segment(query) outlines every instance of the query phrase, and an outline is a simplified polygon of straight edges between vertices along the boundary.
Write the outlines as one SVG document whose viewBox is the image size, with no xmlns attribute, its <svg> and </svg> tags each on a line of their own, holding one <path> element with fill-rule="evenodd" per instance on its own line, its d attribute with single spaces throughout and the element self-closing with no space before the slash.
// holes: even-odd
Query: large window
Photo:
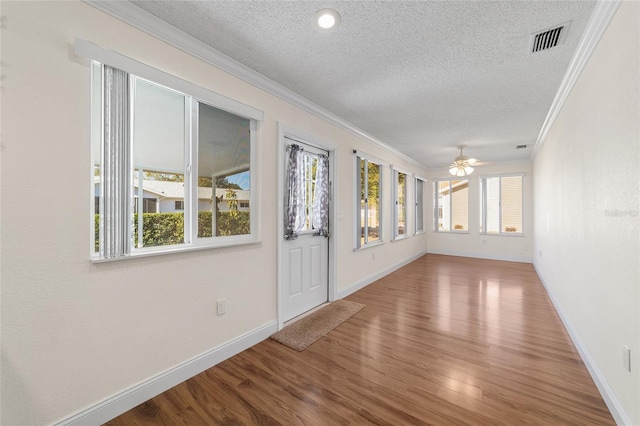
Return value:
<svg viewBox="0 0 640 426">
<path fill-rule="evenodd" d="M 406 230 L 407 222 L 406 220 L 407 216 L 407 174 L 397 169 L 393 168 L 392 170 L 393 178 L 393 192 L 394 196 L 393 209 L 393 221 L 394 225 L 393 230 L 393 238 L 396 239 L 407 236 L 407 228 Z"/>
<path fill-rule="evenodd" d="M 414 229 L 416 234 L 424 232 L 424 186 L 425 180 L 421 178 L 416 177 L 414 181 L 415 187 L 415 225 Z"/>
<path fill-rule="evenodd" d="M 381 242 L 381 225 L 382 221 L 381 198 L 381 186 L 382 162 L 374 159 L 366 157 L 357 152 L 355 156 L 356 166 L 356 183 L 357 205 L 356 209 L 357 233 L 355 247 L 360 248 L 376 243 Z"/>
<path fill-rule="evenodd" d="M 92 234 L 94 259 L 113 259 L 132 255 L 252 242 L 256 240 L 255 213 L 250 207 L 254 205 L 252 187 L 252 155 L 256 119 L 262 114 L 246 106 L 237 107 L 249 112 L 248 117 L 233 113 L 235 102 L 116 54 L 116 63 L 133 64 L 130 68 L 159 77 L 160 83 L 98 62 L 92 62 L 92 172 L 94 228 Z M 172 82 L 179 86 L 179 91 L 169 87 Z M 225 109 L 218 108 L 217 103 L 222 103 Z"/>
<path fill-rule="evenodd" d="M 447 179 L 435 181 L 434 219 L 435 231 L 442 232 L 468 232 L 468 180 L 464 179 Z"/>
<path fill-rule="evenodd" d="M 523 187 L 523 175 L 512 175 L 506 176 L 485 177 L 481 179 L 482 195 L 482 213 L 481 232 L 489 234 L 523 234 L 523 197 L 522 193 Z"/>
</svg>

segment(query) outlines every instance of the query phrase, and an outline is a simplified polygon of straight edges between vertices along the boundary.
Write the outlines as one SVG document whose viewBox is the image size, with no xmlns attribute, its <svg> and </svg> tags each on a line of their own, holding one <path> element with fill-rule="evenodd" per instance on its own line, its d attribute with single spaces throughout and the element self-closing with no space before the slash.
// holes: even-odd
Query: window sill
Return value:
<svg viewBox="0 0 640 426">
<path fill-rule="evenodd" d="M 207 250 L 248 245 L 261 244 L 262 240 L 253 239 L 239 242 L 237 241 L 212 245 L 202 245 L 184 244 L 167 247 L 155 247 L 136 251 L 128 255 L 114 258 L 104 259 L 99 258 L 93 254 L 90 258 L 90 263 L 105 263 L 140 258 L 156 256 L 191 252 L 196 251 Z"/>
<path fill-rule="evenodd" d="M 353 251 L 355 252 L 363 250 L 374 247 L 380 246 L 384 244 L 384 241 L 380 240 L 375 242 L 369 243 L 367 244 L 358 248 L 354 248 Z"/>
<path fill-rule="evenodd" d="M 410 237 L 410 236 L 405 234 L 405 235 L 398 236 L 392 240 L 390 241 L 392 242 L 399 241 L 407 239 L 411 238 Z"/>
<path fill-rule="evenodd" d="M 454 231 L 436 231 L 438 230 L 432 232 L 439 234 L 470 234 L 470 231 L 466 230 L 458 231 L 452 230 Z"/>
<path fill-rule="evenodd" d="M 494 236 L 501 237 L 499 236 L 512 237 L 524 237 L 526 236 L 522 233 L 488 233 L 480 232 L 480 235 L 485 236 Z"/>
</svg>

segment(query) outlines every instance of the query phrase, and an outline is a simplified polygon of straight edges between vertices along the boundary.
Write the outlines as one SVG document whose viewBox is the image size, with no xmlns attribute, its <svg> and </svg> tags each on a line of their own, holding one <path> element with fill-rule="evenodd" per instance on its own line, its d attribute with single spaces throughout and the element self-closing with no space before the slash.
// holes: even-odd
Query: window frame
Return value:
<svg viewBox="0 0 640 426">
<path fill-rule="evenodd" d="M 414 235 L 418 235 L 426 232 L 425 226 L 424 215 L 424 192 L 426 185 L 427 179 L 417 175 L 413 175 L 414 189 Z M 422 192 L 419 200 L 418 193 L 418 182 L 421 182 L 422 188 Z M 423 227 L 419 228 L 418 223 L 418 218 L 422 216 L 422 226 Z"/>
<path fill-rule="evenodd" d="M 526 173 L 508 173 L 504 174 L 481 175 L 479 178 L 480 182 L 480 235 L 498 236 L 519 237 L 525 236 L 524 230 L 525 226 L 525 212 L 524 208 L 525 200 L 525 179 Z M 522 228 L 520 232 L 506 232 L 502 231 L 502 178 L 507 178 L 510 177 L 521 177 L 521 218 Z M 498 210 L 499 218 L 499 232 L 495 233 L 486 231 L 487 227 L 487 203 L 486 199 L 487 195 L 486 185 L 487 179 L 492 179 L 497 177 L 499 180 L 498 194 L 499 194 Z"/>
<path fill-rule="evenodd" d="M 433 198 L 434 202 L 434 209 L 433 222 L 434 232 L 442 233 L 465 234 L 470 233 L 469 228 L 469 202 L 470 194 L 469 187 L 470 181 L 467 175 L 466 180 L 460 177 L 442 178 L 435 179 L 433 182 L 434 194 Z M 439 217 L 438 188 L 439 182 L 449 182 L 449 187 L 451 191 L 453 181 L 467 181 L 467 229 L 459 230 L 453 229 L 453 196 L 449 196 L 449 216 L 450 230 L 440 230 L 438 221 Z"/>
<path fill-rule="evenodd" d="M 408 238 L 412 235 L 409 232 L 409 211 L 410 197 L 409 184 L 411 173 L 404 169 L 392 165 L 391 168 L 392 179 L 391 186 L 393 197 L 391 204 L 392 210 L 392 231 L 391 240 L 394 241 Z M 404 206 L 405 229 L 404 234 L 400 235 L 398 231 L 399 225 L 399 213 L 398 208 L 400 199 L 400 195 L 398 192 L 399 174 L 403 174 L 405 177 L 404 194 Z"/>
<path fill-rule="evenodd" d="M 185 143 L 185 162 L 184 166 L 185 186 L 184 212 L 185 216 L 184 242 L 180 244 L 140 248 L 136 248 L 136 243 L 133 239 L 133 207 L 126 218 L 126 222 L 129 250 L 112 257 L 103 257 L 101 251 L 95 251 L 95 227 L 93 218 L 95 211 L 95 182 L 91 186 L 91 232 L 90 261 L 101 262 L 195 250 L 259 243 L 259 181 L 257 177 L 259 171 L 258 124 L 264 120 L 264 113 L 257 109 L 229 98 L 125 56 L 102 48 L 86 40 L 75 39 L 75 53 L 89 59 L 92 93 L 91 106 L 93 111 L 96 104 L 93 87 L 94 75 L 94 64 L 107 65 L 129 73 L 129 85 L 132 78 L 140 78 L 184 95 L 185 99 L 185 116 L 189 118 L 184 127 L 190 129 L 190 136 Z M 198 189 L 197 156 L 198 140 L 193 135 L 193 126 L 197 126 L 198 122 L 192 111 L 193 103 L 199 102 L 249 120 L 250 126 L 249 155 L 251 220 L 249 234 L 203 238 L 197 238 L 197 193 Z M 92 111 L 92 151 L 95 143 L 102 147 L 102 143 L 95 140 L 97 133 L 102 140 L 102 123 L 105 114 L 101 111 L 100 129 L 96 134 Z M 92 156 L 90 163 L 92 182 L 94 182 L 95 169 Z M 103 206 L 101 193 L 99 207 L 101 214 Z M 100 219 L 100 228 L 104 227 L 102 213 Z M 133 204 L 133 188 L 130 197 Z M 101 168 L 105 162 L 101 159 Z M 134 168 L 131 163 L 131 175 Z"/>
<path fill-rule="evenodd" d="M 383 186 L 385 170 L 389 167 L 388 163 L 378 158 L 359 151 L 353 150 L 354 166 L 354 251 L 376 246 L 381 245 L 385 243 L 383 236 L 385 217 L 383 203 L 384 190 Z M 378 239 L 370 242 L 368 241 L 368 216 L 367 212 L 369 203 L 365 202 L 365 220 L 367 223 L 365 226 L 365 241 L 361 243 L 361 201 L 361 182 L 368 183 L 366 177 L 368 170 L 367 166 L 369 162 L 373 163 L 379 166 L 379 172 L 378 185 L 379 191 L 378 196 L 379 202 L 378 211 L 379 215 L 378 220 L 379 224 Z M 365 177 L 361 181 L 360 170 L 360 160 L 365 160 Z M 368 185 L 365 189 L 366 194 L 368 191 Z"/>
</svg>

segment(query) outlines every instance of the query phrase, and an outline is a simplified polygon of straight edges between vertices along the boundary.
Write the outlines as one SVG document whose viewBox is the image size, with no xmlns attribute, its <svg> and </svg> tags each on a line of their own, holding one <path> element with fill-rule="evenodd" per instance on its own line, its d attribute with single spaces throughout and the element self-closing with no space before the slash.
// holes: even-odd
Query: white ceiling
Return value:
<svg viewBox="0 0 640 426">
<path fill-rule="evenodd" d="M 595 5 L 596 1 L 500 1 L 494 2 L 410 1 L 132 1 L 136 5 L 326 109 L 430 168 L 445 167 L 457 154 L 456 145 L 467 145 L 466 154 L 487 162 L 511 161 L 528 159 L 551 104 Z M 529 54 L 530 34 L 571 21 L 565 42 L 551 50 Z M 339 10 L 343 23 L 336 29 L 324 33 L 313 24 L 313 14 L 326 6 Z M 528 149 L 515 150 L 520 144 L 528 144 Z"/>
</svg>

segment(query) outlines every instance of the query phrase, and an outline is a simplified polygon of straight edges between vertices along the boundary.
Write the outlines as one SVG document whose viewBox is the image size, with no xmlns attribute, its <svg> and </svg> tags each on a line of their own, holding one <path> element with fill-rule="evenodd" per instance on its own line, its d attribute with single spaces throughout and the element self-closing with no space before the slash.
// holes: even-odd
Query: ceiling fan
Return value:
<svg viewBox="0 0 640 426">
<path fill-rule="evenodd" d="M 463 154 L 464 145 L 458 145 L 457 147 L 461 153 L 454 159 L 453 163 L 451 163 L 449 171 L 451 175 L 460 177 L 468 175 L 472 173 L 474 169 L 472 166 L 476 164 L 477 160 L 464 155 Z"/>
</svg>

